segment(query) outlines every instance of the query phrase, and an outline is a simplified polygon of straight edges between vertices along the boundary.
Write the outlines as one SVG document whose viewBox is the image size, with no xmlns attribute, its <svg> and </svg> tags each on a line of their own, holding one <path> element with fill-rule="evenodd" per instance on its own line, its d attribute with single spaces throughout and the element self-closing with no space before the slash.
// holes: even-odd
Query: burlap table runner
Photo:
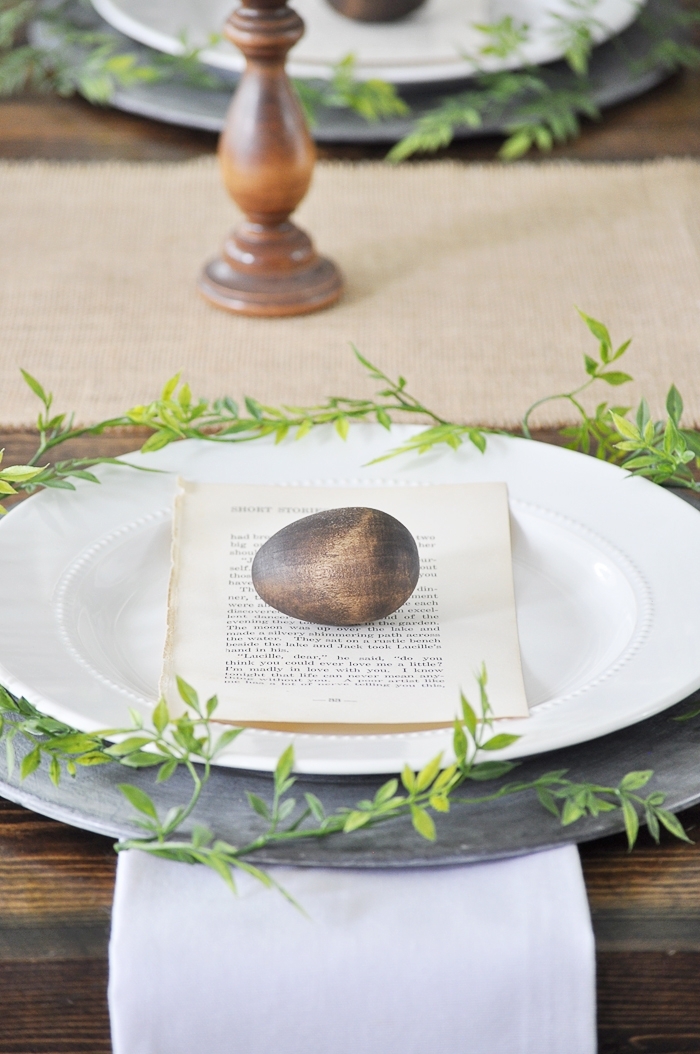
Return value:
<svg viewBox="0 0 700 1054">
<path fill-rule="evenodd" d="M 0 427 L 30 424 L 36 405 L 20 379 L 19 365 L 33 373 L 84 421 L 102 418 L 154 397 L 170 375 L 181 368 L 197 395 L 252 394 L 264 402 L 313 402 L 329 394 L 364 395 L 374 391 L 348 349 L 351 341 L 390 374 L 404 373 L 422 399 L 448 418 L 509 426 L 536 397 L 572 386 L 582 377 L 581 353 L 596 349 L 574 310 L 574 304 L 608 323 L 615 340 L 635 338 L 625 364 L 637 382 L 623 391 L 627 403 L 644 391 L 658 412 L 671 380 L 684 392 L 688 421 L 700 422 L 700 165 L 691 161 L 666 161 L 637 165 L 554 164 L 506 167 L 429 163 L 394 169 L 380 163 L 318 165 L 313 188 L 298 215 L 323 251 L 333 256 L 346 274 L 347 291 L 340 305 L 316 315 L 286 320 L 237 319 L 206 305 L 194 291 L 200 263 L 215 253 L 236 215 L 220 184 L 214 159 L 178 164 L 0 163 Z M 559 423 L 565 415 L 560 405 L 538 415 L 540 425 Z"/>
</svg>

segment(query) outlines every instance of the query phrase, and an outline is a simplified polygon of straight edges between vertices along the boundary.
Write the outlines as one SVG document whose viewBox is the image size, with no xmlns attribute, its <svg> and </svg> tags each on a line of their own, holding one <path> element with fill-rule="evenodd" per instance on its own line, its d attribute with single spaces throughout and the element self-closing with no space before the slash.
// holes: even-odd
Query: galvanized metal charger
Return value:
<svg viewBox="0 0 700 1054">
<path fill-rule="evenodd" d="M 221 90 L 204 89 L 176 82 L 135 85 L 116 89 L 110 104 L 124 111 L 172 124 L 220 132 L 238 76 L 217 70 L 216 75 L 226 86 Z M 669 76 L 672 71 L 661 63 L 639 71 L 654 42 L 638 20 L 616 37 L 595 48 L 592 54 L 589 73 L 594 88 L 593 99 L 602 110 L 645 93 Z M 416 119 L 448 97 L 475 87 L 472 79 L 431 84 L 401 86 L 401 94 L 411 107 L 412 115 L 370 123 L 351 110 L 320 107 L 312 133 L 318 143 L 394 143 L 412 131 Z M 83 8 L 73 16 L 84 28 L 92 28 L 117 38 L 123 51 L 142 61 L 154 52 L 118 33 L 91 9 Z M 504 133 L 511 117 L 507 114 L 476 129 L 464 125 L 456 129 L 455 138 L 463 138 Z M 571 87 L 572 74 L 564 61 L 540 67 L 554 86 Z M 43 25 L 36 23 L 30 32 L 33 42 L 48 46 L 59 46 Z M 664 0 L 649 0 L 644 15 L 650 19 L 668 13 Z M 62 59 L 69 62 L 80 58 L 80 49 L 73 44 L 69 49 L 62 48 Z M 673 36 L 682 35 L 676 26 Z"/>
<path fill-rule="evenodd" d="M 580 842 L 616 833 L 624 827 L 619 811 L 581 820 L 565 828 L 539 804 L 534 792 L 525 792 L 480 805 L 453 805 L 449 814 L 436 817 L 437 839 L 433 844 L 416 835 L 408 818 L 389 821 L 373 829 L 271 847 L 255 854 L 256 862 L 310 866 L 375 868 L 461 864 L 519 855 L 571 842 Z M 530 780 L 551 770 L 566 769 L 568 778 L 615 786 L 627 771 L 653 768 L 655 772 L 648 788 L 666 793 L 665 806 L 676 812 L 700 800 L 700 718 L 680 723 L 674 720 L 700 701 L 700 693 L 664 712 L 633 727 L 584 744 L 524 760 L 509 779 Z M 0 795 L 43 815 L 110 837 L 137 837 L 143 834 L 133 823 L 133 812 L 116 785 L 126 781 L 144 788 L 162 812 L 187 801 L 193 784 L 181 769 L 166 784 L 156 784 L 153 770 L 126 770 L 118 764 L 82 769 L 74 780 L 64 775 L 58 788 L 52 785 L 45 770 L 38 771 L 21 784 L 16 774 L 8 780 L 4 757 L 0 763 Z M 233 844 L 244 844 L 263 831 L 263 823 L 251 810 L 245 797 L 248 790 L 270 800 L 272 783 L 270 775 L 216 768 L 203 792 L 193 819 Z M 299 800 L 306 790 L 318 795 L 328 812 L 372 796 L 384 780 L 380 777 L 318 777 L 300 776 L 293 792 Z M 486 795 L 501 783 L 467 783 L 462 792 L 466 796 Z"/>
<path fill-rule="evenodd" d="M 539 804 L 534 793 L 528 791 L 478 805 L 454 804 L 449 814 L 437 817 L 437 839 L 433 844 L 418 837 L 407 818 L 389 821 L 373 829 L 271 847 L 255 854 L 257 862 L 306 866 L 375 868 L 453 865 L 520 855 L 566 843 L 586 841 L 623 830 L 620 811 L 581 820 L 565 828 Z M 616 733 L 572 747 L 527 758 L 505 781 L 467 784 L 461 793 L 470 798 L 491 793 L 508 780 L 529 781 L 551 770 L 566 769 L 569 778 L 614 787 L 628 770 L 653 769 L 654 776 L 648 787 L 666 794 L 665 806 L 675 812 L 700 801 L 700 717 L 679 723 L 678 718 L 700 703 L 700 692 L 657 715 Z M 4 756 L 0 760 L 0 795 L 37 812 L 88 830 L 118 838 L 142 834 L 133 822 L 133 812 L 116 785 L 126 781 L 143 787 L 163 812 L 188 800 L 192 784 L 187 774 L 180 769 L 168 783 L 156 784 L 153 770 L 126 770 L 117 764 L 84 769 L 74 779 L 64 776 L 56 788 L 42 769 L 20 784 L 17 772 L 9 779 Z M 216 835 L 240 846 L 262 832 L 262 822 L 247 805 L 246 790 L 271 799 L 272 783 L 270 775 L 215 767 L 198 805 L 193 821 L 209 826 Z M 385 779 L 380 776 L 300 776 L 294 791 L 299 799 L 308 790 L 319 796 L 328 812 L 372 796 Z M 700 497 L 685 492 L 678 493 L 700 510 Z"/>
</svg>

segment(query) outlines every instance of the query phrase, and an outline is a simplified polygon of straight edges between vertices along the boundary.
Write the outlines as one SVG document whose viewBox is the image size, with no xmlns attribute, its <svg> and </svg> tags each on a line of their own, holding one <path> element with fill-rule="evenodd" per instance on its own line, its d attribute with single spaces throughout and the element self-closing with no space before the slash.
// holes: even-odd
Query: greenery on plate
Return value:
<svg viewBox="0 0 700 1054">
<path fill-rule="evenodd" d="M 63 765 L 72 777 L 80 766 L 116 763 L 128 768 L 157 768 L 156 783 L 170 779 L 180 765 L 186 767 L 193 784 L 189 801 L 161 816 L 153 799 L 134 783 L 120 783 L 119 788 L 136 812 L 133 822 L 146 832 L 142 837 L 121 840 L 114 846 L 118 852 L 134 849 L 173 861 L 206 866 L 218 873 L 235 893 L 234 871 L 243 871 L 292 899 L 272 877 L 249 860 L 257 851 L 277 844 L 349 834 L 407 816 L 419 836 L 433 842 L 437 833 L 433 814 L 447 814 L 453 806 L 476 805 L 524 792 L 535 793 L 540 804 L 566 826 L 584 817 L 621 809 L 630 850 L 637 840 L 640 813 L 657 843 L 662 825 L 679 840 L 690 841 L 677 817 L 662 806 L 666 795 L 657 790 L 643 797 L 637 793 L 651 780 L 653 770 L 628 772 L 616 787 L 570 781 L 564 769 L 545 773 L 533 780 L 505 782 L 492 792 L 465 797 L 456 793 L 468 783 L 482 784 L 503 778 L 517 768 L 517 762 L 481 759 L 518 741 L 517 735 L 495 732 L 486 688 L 487 674 L 483 668 L 477 677 L 480 699 L 479 714 L 462 694 L 460 715 L 455 718 L 453 737 L 454 762 L 444 766 L 442 752 L 416 773 L 406 764 L 399 778 L 392 778 L 379 787 L 374 797 L 327 814 L 319 797 L 307 791 L 300 802 L 289 794 L 294 785 L 294 751 L 291 745 L 281 754 L 272 777 L 268 800 L 248 791 L 248 804 L 260 822 L 260 833 L 238 847 L 221 839 L 201 824 L 189 824 L 186 836 L 180 831 L 191 817 L 210 774 L 212 761 L 245 729 L 215 727 L 216 696 L 202 704 L 193 688 L 179 678 L 178 685 L 185 714 L 173 718 L 162 698 L 152 714 L 152 728 L 145 727 L 140 713 L 131 710 L 132 726 L 85 734 L 41 713 L 24 698 L 16 699 L 0 686 L 0 730 L 5 738 L 9 778 L 15 766 L 14 740 L 19 736 L 30 744 L 19 766 L 22 780 L 36 771 L 46 757 L 51 780 L 58 786 Z"/>
<path fill-rule="evenodd" d="M 233 84 L 200 62 L 201 48 L 192 47 L 185 36 L 181 38 L 182 53 L 173 57 L 141 46 L 136 53 L 132 43 L 110 29 L 97 29 L 89 0 L 0 0 L 0 97 L 24 90 L 51 91 L 66 97 L 78 92 L 94 104 L 108 104 L 118 88 L 172 81 L 207 90 L 230 92 Z M 349 56 L 336 65 L 331 81 L 295 81 L 302 104 L 312 124 L 319 107 L 348 108 L 370 122 L 407 114 L 409 109 L 390 84 L 377 80 L 359 81 L 354 75 L 354 58 Z M 30 23 L 39 24 L 51 43 L 32 44 L 22 37 Z M 208 42 L 213 46 L 220 38 L 213 35 Z"/>
<path fill-rule="evenodd" d="M 483 452 L 490 430 L 447 420 L 410 393 L 406 378 L 392 379 L 353 347 L 357 359 L 379 388 L 374 398 L 329 397 L 325 402 L 307 407 L 286 405 L 270 406 L 251 396 L 244 397 L 242 406 L 228 395 L 214 400 L 193 397 L 188 383 L 182 383 L 179 373 L 168 381 L 157 400 L 130 408 L 121 415 L 87 426 L 75 426 L 74 415 L 54 411 L 53 398 L 34 377 L 22 370 L 23 377 L 42 405 L 37 419 L 38 445 L 27 465 L 0 468 L 0 492 L 9 495 L 22 491 L 32 493 L 41 487 L 74 489 L 73 478 L 99 482 L 90 469 L 100 463 L 129 464 L 118 459 L 105 457 L 52 460 L 52 452 L 69 440 L 86 435 L 100 435 L 112 429 L 139 426 L 151 432 L 141 448 L 144 453 L 156 451 L 177 440 L 195 438 L 221 443 L 245 442 L 272 436 L 276 444 L 288 437 L 300 440 L 317 426 L 332 426 L 343 440 L 354 422 L 376 421 L 389 431 L 396 418 L 424 419 L 428 426 L 375 461 L 413 453 L 423 454 L 444 445 L 456 450 L 466 441 Z M 597 344 L 597 356 L 584 355 L 585 381 L 573 391 L 546 396 L 529 407 L 522 420 L 522 435 L 531 439 L 531 416 L 545 403 L 560 400 L 574 408 L 580 420 L 559 430 L 565 446 L 613 463 L 658 483 L 700 491 L 693 471 L 700 468 L 700 432 L 682 426 L 683 398 L 673 385 L 666 399 L 666 420 L 652 422 L 647 402 L 643 398 L 632 417 L 630 407 L 599 402 L 592 412 L 587 411 L 580 398 L 594 386 L 622 387 L 633 378 L 615 367 L 631 346 L 629 340 L 615 348 L 606 326 L 582 312 L 578 312 Z"/>
<path fill-rule="evenodd" d="M 472 60 L 477 70 L 487 66 L 489 59 L 496 58 L 512 63 L 518 68 L 476 74 L 474 89 L 446 96 L 442 103 L 417 119 L 413 130 L 389 151 L 388 160 L 398 162 L 417 153 L 431 153 L 450 144 L 459 127 L 479 128 L 497 125 L 504 128 L 507 136 L 498 153 L 503 161 L 514 161 L 535 148 L 548 153 L 556 143 L 564 143 L 579 136 L 581 118 L 597 119 L 601 116 L 596 99 L 596 81 L 589 68 L 596 32 L 605 28 L 595 14 L 601 0 L 567 0 L 568 15 L 552 14 L 550 32 L 563 56 L 569 72 L 530 64 L 523 53 L 532 33 L 529 26 L 506 16 L 496 23 L 478 25 L 486 40 Z M 681 9 L 671 0 L 666 0 L 662 12 L 651 14 L 636 0 L 629 1 L 638 13 L 637 23 L 649 40 L 644 58 L 631 58 L 620 38 L 611 39 L 631 77 L 662 67 L 669 71 L 700 66 L 700 48 L 679 36 L 700 22 L 700 12 L 694 7 Z"/>
<path fill-rule="evenodd" d="M 133 783 L 119 785 L 136 812 L 145 836 L 118 842 L 116 850 L 139 849 L 161 857 L 209 866 L 233 885 L 232 871 L 243 870 L 272 886 L 275 881 L 248 860 L 257 851 L 282 842 L 344 835 L 408 816 L 418 834 L 431 841 L 437 836 L 434 815 L 515 794 L 529 793 L 562 824 L 620 809 L 631 849 L 635 843 L 641 818 L 656 842 L 663 827 L 680 839 L 689 840 L 677 818 L 663 806 L 663 793 L 637 794 L 654 776 L 651 770 L 626 773 L 616 787 L 570 781 L 563 770 L 546 773 L 535 780 L 502 782 L 490 793 L 466 797 L 458 792 L 467 784 L 501 781 L 517 768 L 517 763 L 487 756 L 513 744 L 519 737 L 494 731 L 488 699 L 486 670 L 478 673 L 479 705 L 474 709 L 463 695 L 453 734 L 454 762 L 437 756 L 417 774 L 406 765 L 400 778 L 387 781 L 372 798 L 327 815 L 320 800 L 308 792 L 299 803 L 292 797 L 294 757 L 291 745 L 279 758 L 268 801 L 249 793 L 249 805 L 260 821 L 261 832 L 244 845 L 233 846 L 191 820 L 214 760 L 243 730 L 215 725 L 216 696 L 202 704 L 191 685 L 178 681 L 184 713 L 173 718 L 163 700 L 156 705 L 149 728 L 134 710 L 130 726 L 86 734 L 42 714 L 25 699 L 17 699 L 0 687 L 0 732 L 5 740 L 9 775 L 14 770 L 16 737 L 30 746 L 21 759 L 20 776 L 26 778 L 46 763 L 51 780 L 58 785 L 63 768 L 73 778 L 81 766 L 113 763 L 129 768 L 157 768 L 156 783 L 169 779 L 183 765 L 192 779 L 191 800 L 161 817 L 151 797 Z M 405 377 L 393 380 L 354 349 L 357 359 L 380 388 L 373 400 L 336 396 L 314 407 L 269 406 L 247 396 L 241 408 L 232 398 L 196 399 L 177 375 L 166 384 L 159 399 L 89 427 L 75 427 L 73 415 L 54 412 L 52 397 L 33 376 L 23 371 L 25 381 L 40 401 L 37 449 L 27 465 L 0 466 L 0 493 L 11 496 L 43 488 L 75 489 L 74 480 L 100 483 L 91 468 L 102 463 L 130 465 L 117 458 L 51 460 L 54 451 L 68 440 L 136 424 L 151 432 L 141 449 L 148 454 L 187 437 L 222 443 L 239 443 L 267 437 L 301 439 L 316 426 L 332 426 L 343 440 L 354 421 L 375 421 L 389 430 L 397 414 L 426 419 L 427 426 L 384 457 L 421 454 L 445 446 L 457 450 L 465 441 L 484 452 L 488 431 L 443 419 L 409 392 Z M 579 312 L 597 346 L 597 355 L 584 355 L 585 380 L 575 389 L 538 400 L 524 413 L 522 435 L 531 439 L 531 417 L 542 404 L 560 399 L 576 411 L 578 422 L 559 431 L 565 445 L 621 466 L 656 483 L 700 490 L 692 472 L 700 467 L 700 432 L 681 426 L 682 398 L 673 385 L 667 396 L 667 419 L 653 422 L 645 399 L 631 417 L 631 408 L 601 402 L 589 413 L 581 398 L 594 386 L 622 387 L 633 379 L 617 367 L 631 341 L 615 346 L 604 324 Z"/>
<path fill-rule="evenodd" d="M 472 89 L 447 95 L 437 106 L 415 114 L 392 85 L 378 79 L 358 80 L 352 54 L 338 63 L 330 81 L 295 81 L 296 87 L 311 125 L 322 107 L 349 109 L 371 123 L 394 117 L 414 117 L 413 128 L 387 155 L 395 163 L 417 153 L 432 153 L 450 143 L 459 128 L 505 127 L 506 138 L 498 154 L 503 160 L 515 160 L 534 148 L 546 151 L 579 135 L 581 117 L 599 118 L 595 79 L 588 64 L 598 31 L 604 28 L 596 13 L 601 0 L 566 0 L 568 14 L 552 14 L 549 32 L 565 60 L 568 72 L 530 64 L 524 54 L 532 29 L 507 15 L 495 23 L 478 25 L 485 42 L 470 59 L 476 71 Z M 182 40 L 182 55 L 170 56 L 141 47 L 135 52 L 132 43 L 110 30 L 96 29 L 87 0 L 0 0 L 0 96 L 24 90 L 54 91 L 64 96 L 79 92 L 94 103 L 108 104 L 117 89 L 174 80 L 205 89 L 230 91 L 230 83 L 200 63 L 200 50 Z M 619 37 L 611 41 L 633 77 L 661 67 L 669 71 L 700 66 L 700 48 L 684 38 L 700 20 L 696 0 L 681 9 L 676 0 L 664 0 L 651 13 L 635 0 L 628 0 L 649 43 L 643 58 L 631 57 Z M 29 22 L 39 23 L 50 38 L 49 45 L 32 45 L 23 38 Z M 490 72 L 489 63 L 496 59 L 518 68 Z"/>
</svg>

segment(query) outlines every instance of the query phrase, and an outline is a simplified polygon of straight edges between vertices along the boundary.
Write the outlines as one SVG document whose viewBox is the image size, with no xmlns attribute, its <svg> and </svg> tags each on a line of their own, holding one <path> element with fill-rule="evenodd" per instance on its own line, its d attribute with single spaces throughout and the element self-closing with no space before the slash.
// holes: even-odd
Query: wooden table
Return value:
<svg viewBox="0 0 700 1054">
<path fill-rule="evenodd" d="M 217 137 L 210 133 L 183 129 L 92 106 L 81 100 L 23 96 L 0 101 L 0 158 L 44 158 L 68 160 L 178 160 L 214 152 Z M 601 122 L 586 122 L 582 136 L 575 143 L 556 147 L 549 157 L 597 161 L 640 160 L 663 156 L 700 156 L 700 71 L 678 73 L 642 98 L 607 111 Z M 476 161 L 493 160 L 501 140 L 491 137 L 457 141 L 436 156 Z M 321 157 L 352 159 L 382 158 L 388 148 L 380 146 L 335 145 L 318 149 Z M 527 160 L 543 160 L 544 155 L 532 154 Z"/>
<path fill-rule="evenodd" d="M 108 931 L 116 860 L 109 840 L 56 823 L 0 799 L 0 1054 L 105 1054 L 111 1049 L 106 1001 Z M 581 852 L 597 938 L 600 1054 L 700 1054 L 700 846 L 685 846 L 665 836 L 659 849 L 643 833 L 638 848 L 630 855 L 621 836 L 582 845 Z M 0 101 L 0 158 L 178 160 L 214 151 L 215 136 L 157 124 L 116 112 L 92 108 L 83 101 L 26 96 Z M 588 124 L 577 143 L 555 149 L 551 156 L 591 160 L 641 160 L 665 155 L 700 157 L 700 73 L 683 72 L 641 99 L 618 107 L 599 124 Z M 456 143 L 440 156 L 482 161 L 493 159 L 499 141 L 485 138 Z M 0 447 L 6 447 L 6 463 L 23 462 L 32 445 L 29 434 L 0 431 Z M 338 147 L 321 149 L 321 156 L 355 159 L 384 156 L 381 148 Z M 136 437 L 119 436 L 108 448 L 115 454 L 139 445 Z M 691 834 L 700 828 L 700 805 L 682 817 Z M 97 440 L 90 440 L 79 451 L 97 450 Z"/>
</svg>

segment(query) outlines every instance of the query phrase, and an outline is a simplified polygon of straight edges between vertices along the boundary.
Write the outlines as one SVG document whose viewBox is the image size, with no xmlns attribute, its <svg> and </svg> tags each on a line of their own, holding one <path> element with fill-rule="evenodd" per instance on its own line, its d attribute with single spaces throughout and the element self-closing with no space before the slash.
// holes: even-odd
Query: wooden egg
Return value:
<svg viewBox="0 0 700 1054">
<path fill-rule="evenodd" d="M 351 19 L 368 22 L 392 22 L 405 17 L 423 4 L 426 0 L 327 0 L 336 11 Z"/>
<path fill-rule="evenodd" d="M 412 594 L 418 581 L 420 566 L 416 542 L 406 527 L 391 515 L 371 508 L 348 507 L 324 511 L 299 519 L 276 533 L 256 553 L 252 567 L 252 582 L 260 597 L 274 608 L 297 619 L 314 623 L 340 626 L 367 623 L 385 617 L 400 608 Z"/>
</svg>

